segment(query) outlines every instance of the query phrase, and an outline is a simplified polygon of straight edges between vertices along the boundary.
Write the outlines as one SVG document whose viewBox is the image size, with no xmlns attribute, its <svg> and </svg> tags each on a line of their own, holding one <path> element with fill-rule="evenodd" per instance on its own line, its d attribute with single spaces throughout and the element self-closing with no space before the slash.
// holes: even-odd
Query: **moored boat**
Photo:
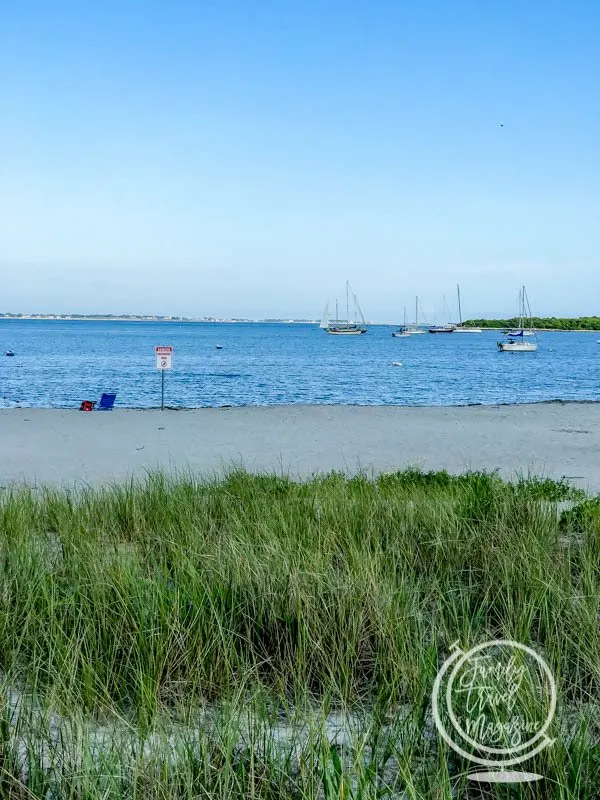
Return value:
<svg viewBox="0 0 600 800">
<path fill-rule="evenodd" d="M 498 349 L 502 352 L 535 352 L 537 349 L 537 343 L 535 342 L 518 341 L 516 337 L 512 337 L 506 342 L 498 342 Z"/>
<path fill-rule="evenodd" d="M 407 337 L 411 336 L 411 332 L 406 322 L 406 305 L 404 308 L 404 321 L 402 326 L 396 331 L 392 331 L 392 336 L 397 338 L 402 337 Z"/>
<path fill-rule="evenodd" d="M 440 325 L 433 325 L 428 328 L 428 332 L 432 334 L 444 334 L 453 333 L 456 327 L 456 325 L 452 323 L 448 323 Z M 446 302 L 444 297 L 443 299 L 443 311 L 444 317 L 448 312 Z"/>
<path fill-rule="evenodd" d="M 365 327 L 354 324 L 348 324 L 340 323 L 330 325 L 327 331 L 328 334 L 339 335 L 350 335 L 363 334 L 367 332 L 367 328 Z"/>
<path fill-rule="evenodd" d="M 457 296 L 458 302 L 459 320 L 459 324 L 454 327 L 454 333 L 482 333 L 482 329 L 478 327 L 467 326 L 463 325 L 462 318 L 460 287 L 457 283 Z"/>
<path fill-rule="evenodd" d="M 531 312 L 524 284 L 519 291 L 519 327 L 505 332 L 508 341 L 497 342 L 497 347 L 500 352 L 535 352 L 537 349 L 537 336 L 531 322 Z M 536 341 L 525 341 L 524 336 L 532 336 L 536 337 Z"/>
<path fill-rule="evenodd" d="M 453 333 L 455 330 L 455 326 L 450 324 L 442 325 L 432 326 L 428 328 L 428 332 L 433 334 L 448 333 Z"/>
<path fill-rule="evenodd" d="M 404 311 L 404 325 L 400 327 L 398 331 L 391 332 L 393 337 L 405 337 L 417 335 L 425 333 L 425 330 L 419 326 L 418 320 L 419 314 L 418 315 L 419 304 L 418 295 L 415 299 L 415 323 L 410 325 L 406 325 L 406 307 Z"/>
<path fill-rule="evenodd" d="M 366 333 L 368 329 L 366 324 L 355 294 L 353 292 L 354 308 L 354 318 L 360 313 L 362 324 L 350 319 L 349 310 L 349 299 L 350 289 L 348 281 L 346 281 L 346 321 L 340 321 L 338 313 L 338 304 L 336 299 L 336 321 L 330 322 L 328 318 L 328 308 L 326 307 L 320 327 L 326 331 L 326 333 L 334 335 L 358 335 Z"/>
</svg>

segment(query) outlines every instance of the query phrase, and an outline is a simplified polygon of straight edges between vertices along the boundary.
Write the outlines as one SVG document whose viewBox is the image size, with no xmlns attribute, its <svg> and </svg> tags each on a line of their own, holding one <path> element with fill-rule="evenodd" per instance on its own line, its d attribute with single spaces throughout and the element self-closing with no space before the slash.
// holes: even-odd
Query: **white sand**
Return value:
<svg viewBox="0 0 600 800">
<path fill-rule="evenodd" d="M 409 466 L 458 472 L 470 469 L 497 469 L 507 477 L 529 472 L 552 477 L 568 476 L 579 486 L 600 492 L 600 404 L 554 404 L 444 408 L 309 406 L 290 406 L 164 411 L 119 410 L 86 413 L 73 410 L 19 409 L 0 410 L 0 486 L 17 483 L 64 485 L 118 481 L 154 468 L 190 469 L 208 475 L 238 464 L 252 470 L 285 471 L 295 476 L 306 476 L 317 471 L 346 470 L 387 471 Z"/>
</svg>

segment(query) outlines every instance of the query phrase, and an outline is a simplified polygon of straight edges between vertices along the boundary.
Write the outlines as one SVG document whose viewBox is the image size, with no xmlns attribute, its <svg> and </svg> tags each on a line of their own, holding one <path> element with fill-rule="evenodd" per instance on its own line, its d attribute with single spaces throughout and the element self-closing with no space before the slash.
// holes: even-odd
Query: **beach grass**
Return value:
<svg viewBox="0 0 600 800">
<path fill-rule="evenodd" d="M 600 779 L 600 505 L 566 482 L 527 477 L 510 484 L 491 474 L 423 473 L 411 470 L 377 477 L 329 474 L 302 483 L 277 475 L 252 475 L 240 470 L 210 482 L 185 475 L 150 474 L 145 481 L 80 491 L 9 489 L 0 494 L 0 797 L 33 798 L 381 798 L 521 797 L 596 798 Z M 545 778 L 532 785 L 476 789 L 464 777 L 468 765 L 438 738 L 431 716 L 431 693 L 436 674 L 456 641 L 465 647 L 493 639 L 511 639 L 530 646 L 543 655 L 557 681 L 559 704 L 553 727 L 555 742 L 532 761 Z"/>
</svg>

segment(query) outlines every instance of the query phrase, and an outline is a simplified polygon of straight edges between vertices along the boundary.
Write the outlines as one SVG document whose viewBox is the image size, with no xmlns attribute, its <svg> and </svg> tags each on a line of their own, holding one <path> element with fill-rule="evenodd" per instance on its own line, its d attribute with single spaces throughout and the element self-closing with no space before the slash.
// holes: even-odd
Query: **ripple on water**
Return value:
<svg viewBox="0 0 600 800">
<path fill-rule="evenodd" d="M 316 325 L 89 322 L 0 320 L 0 352 L 12 349 L 16 357 L 0 359 L 1 407 L 28 406 L 53 407 L 77 407 L 82 399 L 95 398 L 108 389 L 117 390 L 117 406 L 148 408 L 160 405 L 160 376 L 154 365 L 154 345 L 168 343 L 174 345 L 174 369 L 165 375 L 165 400 L 173 407 L 307 403 L 330 403 L 372 405 L 414 405 L 437 406 L 549 401 L 591 401 L 600 399 L 600 361 L 594 333 L 542 333 L 537 353 L 502 354 L 496 350 L 497 331 L 474 336 L 426 336 L 393 339 L 390 326 L 372 326 L 366 336 L 348 339 L 326 336 Z M 394 368 L 393 361 L 402 361 L 403 369 Z"/>
</svg>

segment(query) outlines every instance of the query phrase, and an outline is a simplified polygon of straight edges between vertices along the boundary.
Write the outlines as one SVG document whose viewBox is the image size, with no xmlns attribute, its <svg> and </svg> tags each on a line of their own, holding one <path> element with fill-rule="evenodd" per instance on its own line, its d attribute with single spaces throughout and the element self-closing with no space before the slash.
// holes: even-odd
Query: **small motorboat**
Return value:
<svg viewBox="0 0 600 800">
<path fill-rule="evenodd" d="M 14 357 L 15 355 L 15 353 L 11 350 L 9 350 L 5 352 L 5 356 L 8 357 Z"/>
<path fill-rule="evenodd" d="M 223 349 L 222 345 L 218 345 L 220 344 L 216 345 L 216 349 L 219 350 Z"/>
<path fill-rule="evenodd" d="M 393 366 L 403 366 L 402 362 L 398 361 L 394 361 L 393 364 Z"/>
</svg>

